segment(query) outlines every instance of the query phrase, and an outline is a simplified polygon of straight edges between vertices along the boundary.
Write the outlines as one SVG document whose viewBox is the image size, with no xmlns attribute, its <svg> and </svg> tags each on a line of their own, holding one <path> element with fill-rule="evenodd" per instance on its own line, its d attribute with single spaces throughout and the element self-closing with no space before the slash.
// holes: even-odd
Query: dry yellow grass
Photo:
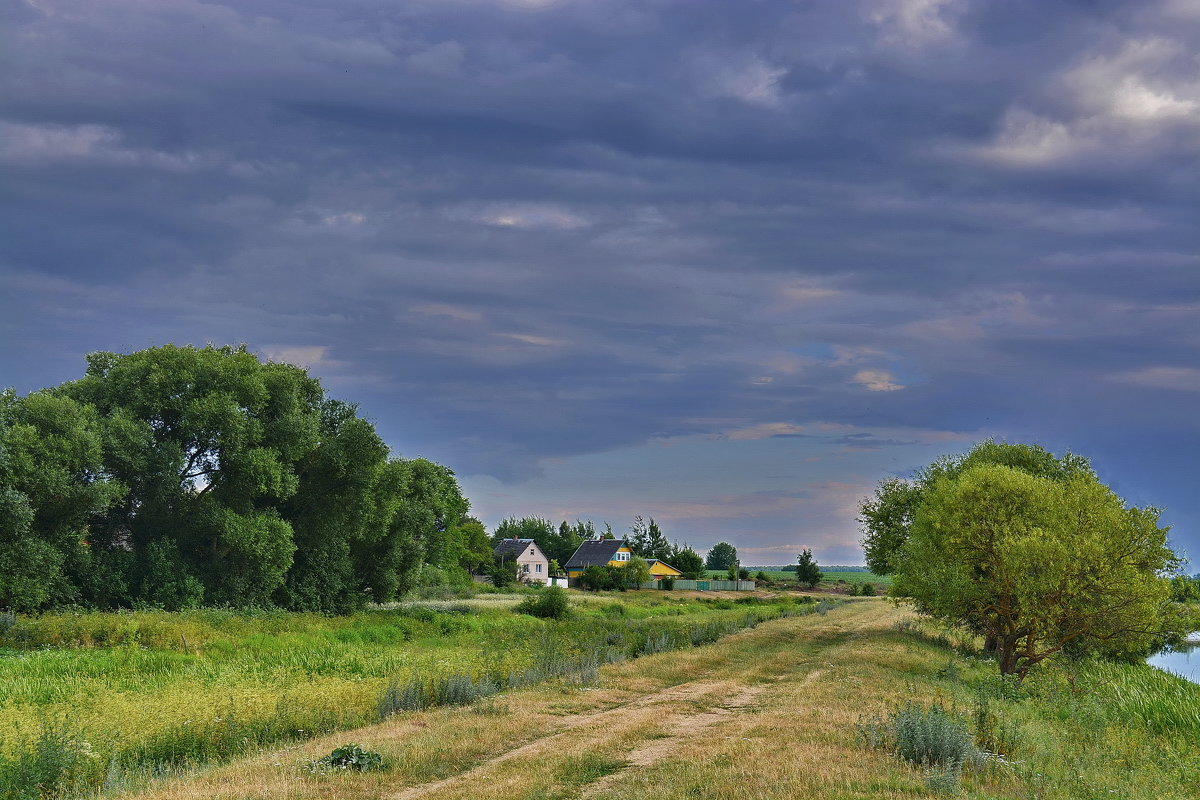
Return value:
<svg viewBox="0 0 1200 800">
<path fill-rule="evenodd" d="M 956 655 L 941 642 L 941 632 L 896 625 L 912 616 L 881 598 L 852 601 L 828 613 L 772 621 L 704 647 L 665 653 L 605 667 L 599 685 L 583 688 L 552 684 L 498 695 L 474 707 L 418 712 L 156 785 L 135 800 L 579 800 L 685 800 L 901 799 L 931 797 L 923 772 L 861 742 L 855 723 L 912 702 L 968 710 L 978 687 L 995 684 L 994 663 Z M 1112 694 L 1101 684 L 1082 697 L 1053 686 L 1063 678 L 1051 671 L 1033 693 L 995 707 L 1002 727 L 1014 735 L 1007 765 L 994 759 L 986 769 L 966 772 L 961 796 L 982 800 L 1072 800 L 1084 797 L 1187 800 L 1200 796 L 1200 748 L 1189 736 L 1160 736 L 1105 713 Z M 304 765 L 349 741 L 383 754 L 387 768 L 377 773 L 312 775 Z"/>
<path fill-rule="evenodd" d="M 450 800 L 454 798 L 685 797 L 741 798 L 802 796 L 896 798 L 927 796 L 921 776 L 884 755 L 864 750 L 856 744 L 854 723 L 864 712 L 910 698 L 913 692 L 891 682 L 886 662 L 874 667 L 870 659 L 909 658 L 902 646 L 875 635 L 891 630 L 902 613 L 883 601 L 862 601 L 824 615 L 778 620 L 702 648 L 667 653 L 605 668 L 599 687 L 546 686 L 505 694 L 476 708 L 436 710 L 397 717 L 387 722 L 243 760 L 195 777 L 167 782 L 139 796 L 143 800 L 213 798 Z M 378 773 L 311 775 L 301 766 L 350 740 L 383 754 L 390 768 Z"/>
</svg>

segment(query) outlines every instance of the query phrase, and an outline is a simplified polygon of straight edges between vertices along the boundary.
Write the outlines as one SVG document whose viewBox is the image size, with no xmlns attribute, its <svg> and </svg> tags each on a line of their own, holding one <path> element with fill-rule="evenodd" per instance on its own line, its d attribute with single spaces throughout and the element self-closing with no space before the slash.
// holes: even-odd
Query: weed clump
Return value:
<svg viewBox="0 0 1200 800">
<path fill-rule="evenodd" d="M 964 767 L 980 768 L 984 761 L 984 755 L 976 745 L 965 720 L 937 705 L 925 709 L 917 705 L 910 704 L 892 712 L 885 720 L 879 718 L 859 723 L 858 727 L 860 739 L 870 748 L 887 750 L 906 761 L 923 769 L 928 788 L 935 793 L 953 794 L 959 790 Z"/>
<path fill-rule="evenodd" d="M 328 756 L 309 762 L 308 769 L 313 772 L 346 771 L 367 772 L 382 769 L 383 765 L 382 756 L 378 753 L 364 749 L 359 744 L 351 743 L 334 749 Z"/>
</svg>

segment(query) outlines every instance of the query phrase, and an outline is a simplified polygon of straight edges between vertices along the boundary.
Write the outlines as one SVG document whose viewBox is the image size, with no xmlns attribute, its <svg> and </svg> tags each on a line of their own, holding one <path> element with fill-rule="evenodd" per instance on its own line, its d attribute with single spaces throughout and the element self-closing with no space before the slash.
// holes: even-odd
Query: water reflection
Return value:
<svg viewBox="0 0 1200 800">
<path fill-rule="evenodd" d="M 1200 646 L 1194 646 L 1184 650 L 1173 652 L 1165 652 L 1150 657 L 1146 663 L 1181 676 L 1192 682 L 1200 684 Z"/>
</svg>

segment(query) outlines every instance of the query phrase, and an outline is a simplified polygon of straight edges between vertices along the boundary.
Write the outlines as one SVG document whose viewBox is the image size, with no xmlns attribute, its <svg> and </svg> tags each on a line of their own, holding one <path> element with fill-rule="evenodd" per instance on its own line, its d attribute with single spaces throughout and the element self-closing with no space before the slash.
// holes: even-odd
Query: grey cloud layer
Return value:
<svg viewBox="0 0 1200 800">
<path fill-rule="evenodd" d="M 1200 333 L 1200 226 L 1196 226 L 1200 139 L 1199 14 L 1192 3 L 872 1 L 858 3 L 730 2 L 384 2 L 92 3 L 5 1 L 0 7 L 0 266 L 4 381 L 28 389 L 77 375 L 83 351 L 175 341 L 244 340 L 266 352 L 305 358 L 339 394 L 361 400 L 397 448 L 444 458 L 461 471 L 514 479 L 537 474 L 546 460 L 674 437 L 823 421 L 864 428 L 999 431 L 1130 463 L 1117 477 L 1170 487 L 1172 449 L 1200 444 L 1194 413 Z M 867 452 L 910 440 L 857 431 L 842 444 Z M 1148 495 L 1200 518 L 1194 499 L 1157 489 Z"/>
</svg>

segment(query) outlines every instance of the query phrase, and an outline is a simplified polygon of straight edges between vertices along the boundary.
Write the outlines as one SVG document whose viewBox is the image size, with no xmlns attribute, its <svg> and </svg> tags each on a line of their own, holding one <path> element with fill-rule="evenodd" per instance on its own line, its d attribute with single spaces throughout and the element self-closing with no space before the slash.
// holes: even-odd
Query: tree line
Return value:
<svg viewBox="0 0 1200 800">
<path fill-rule="evenodd" d="M 318 380 L 294 365 L 261 361 L 244 347 L 180 347 L 169 345 L 128 354 L 90 353 L 83 378 L 20 397 L 10 389 L 0 394 L 0 608 L 26 611 L 70 603 L 109 609 L 150 603 L 170 610 L 201 605 L 275 605 L 291 609 L 344 612 L 370 601 L 389 601 L 423 583 L 466 579 L 465 570 L 491 561 L 491 548 L 482 524 L 468 517 L 469 504 L 450 469 L 422 458 L 396 458 L 355 406 L 326 396 Z"/>
</svg>

